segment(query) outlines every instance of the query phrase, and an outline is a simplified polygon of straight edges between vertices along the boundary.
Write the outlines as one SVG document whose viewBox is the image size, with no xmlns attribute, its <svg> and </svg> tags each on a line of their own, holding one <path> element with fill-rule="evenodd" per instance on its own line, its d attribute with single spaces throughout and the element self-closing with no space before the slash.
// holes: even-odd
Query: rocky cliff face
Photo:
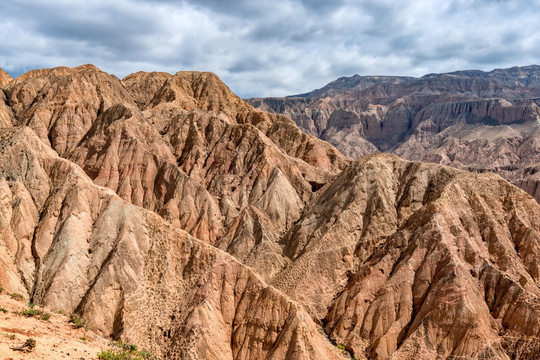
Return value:
<svg viewBox="0 0 540 360">
<path fill-rule="evenodd" d="M 348 156 L 356 157 L 381 151 L 394 153 L 408 159 L 434 162 L 475 171 L 493 171 L 521 187 L 540 200 L 538 192 L 539 178 L 526 169 L 538 167 L 538 152 L 537 135 L 540 130 L 540 66 L 530 66 L 521 68 L 499 69 L 487 73 L 480 71 L 462 71 L 445 74 L 432 74 L 419 78 L 397 77 L 363 77 L 356 75 L 350 78 L 341 78 L 318 90 L 305 94 L 284 98 L 252 99 L 248 100 L 256 107 L 271 112 L 282 113 L 292 118 L 305 131 L 331 143 Z"/>
<path fill-rule="evenodd" d="M 540 252 L 540 206 L 529 195 L 494 174 L 471 173 L 442 166 L 402 160 L 392 155 L 367 156 L 353 162 L 326 143 L 299 130 L 289 118 L 256 110 L 233 94 L 213 73 L 136 73 L 120 80 L 89 65 L 72 69 L 62 68 L 33 71 L 9 82 L 4 86 L 7 121 L 0 130 L 0 285 L 52 309 L 81 313 L 94 331 L 140 345 L 167 359 L 338 359 L 353 356 L 359 359 L 456 358 L 534 359 L 539 329 L 540 270 L 536 260 Z M 509 113 L 505 103 L 495 101 L 488 109 L 471 104 L 474 113 L 499 113 L 503 127 Z M 393 79 L 398 84 L 409 80 Z"/>
<path fill-rule="evenodd" d="M 129 339 L 166 358 L 190 359 L 263 358 L 270 356 L 283 359 L 339 358 L 339 354 L 317 330 L 314 323 L 302 307 L 265 283 L 260 277 L 229 255 L 173 227 L 156 214 L 121 200 L 112 190 L 95 185 L 78 166 L 61 158 L 38 138 L 30 128 L 2 130 L 0 144 L 3 155 L 0 162 L 2 211 L 2 251 L 1 282 L 10 291 L 29 294 L 32 302 L 44 304 L 51 308 L 69 313 L 77 311 L 85 315 L 91 328 L 103 334 Z M 264 309 L 272 309 L 272 313 L 266 314 Z"/>
</svg>

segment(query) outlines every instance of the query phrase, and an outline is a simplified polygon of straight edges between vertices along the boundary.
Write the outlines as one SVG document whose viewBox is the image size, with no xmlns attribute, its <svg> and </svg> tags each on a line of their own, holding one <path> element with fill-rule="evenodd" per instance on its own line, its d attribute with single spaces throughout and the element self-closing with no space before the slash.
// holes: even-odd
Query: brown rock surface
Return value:
<svg viewBox="0 0 540 360">
<path fill-rule="evenodd" d="M 378 155 L 360 159 L 335 180 L 282 240 L 285 255 L 290 259 L 290 264 L 270 282 L 306 306 L 315 319 L 322 319 L 329 336 L 360 358 L 386 359 L 437 358 L 511 358 L 521 353 L 511 349 L 518 342 L 536 346 L 539 330 L 539 268 L 536 260 L 540 250 L 540 209 L 534 199 L 493 174 L 472 174 L 444 167 L 418 163 L 410 163 L 389 155 Z M 521 358 L 535 358 L 521 354 Z"/>
<path fill-rule="evenodd" d="M 13 123 L 14 119 L 13 112 L 10 107 L 6 104 L 6 100 L 5 96 L 3 92 L 0 92 L 0 128 L 3 127 L 11 127 Z"/>
<path fill-rule="evenodd" d="M 10 82 L 5 89 L 8 105 L 13 109 L 16 119 L 15 125 L 22 125 L 31 127 L 43 141 L 49 142 L 52 148 L 62 156 L 76 148 L 83 137 L 88 131 L 99 114 L 112 105 L 120 103 L 128 107 L 136 107 L 135 103 L 118 78 L 102 72 L 93 65 L 84 65 L 76 68 L 57 67 L 57 68 L 31 71 L 22 75 Z"/>
<path fill-rule="evenodd" d="M 12 126 L 12 120 L 13 118 L 12 111 L 6 103 L 7 100 L 3 91 L 0 91 L 0 127 L 8 127 Z M 4 88 L 12 79 L 10 75 L 1 69 L 0 70 L 0 90 Z"/>
<path fill-rule="evenodd" d="M 314 323 L 302 307 L 265 283 L 259 276 L 229 255 L 172 227 L 157 215 L 123 201 L 111 190 L 95 185 L 79 167 L 59 157 L 26 126 L 17 130 L 2 130 L 0 145 L 4 154 L 0 161 L 2 210 L 2 283 L 8 292 L 19 291 L 35 302 L 69 313 L 77 310 L 87 318 L 89 327 L 104 335 L 113 334 L 168 358 L 191 359 L 261 358 L 292 359 L 339 359 L 339 353 L 317 330 Z"/>
<path fill-rule="evenodd" d="M 490 72 L 464 71 L 445 74 L 431 74 L 420 78 L 398 77 L 364 77 L 356 75 L 349 78 L 341 78 L 318 90 L 305 94 L 286 98 L 250 99 L 250 103 L 262 110 L 284 114 L 291 117 L 305 131 L 331 143 L 346 155 L 356 157 L 381 151 L 392 152 L 407 159 L 434 162 L 474 171 L 494 171 L 527 191 L 540 202 L 539 179 L 530 169 L 540 166 L 538 154 L 538 133 L 540 129 L 540 66 L 533 66 L 498 69 Z"/>
<path fill-rule="evenodd" d="M 12 79 L 12 78 L 8 73 L 1 69 L 0 70 L 0 89 L 4 88 Z"/>
<path fill-rule="evenodd" d="M 534 199 L 496 175 L 471 173 L 438 165 L 405 161 L 387 154 L 365 157 L 353 162 L 326 143 L 300 131 L 289 118 L 256 110 L 233 94 L 213 73 L 134 73 L 121 81 L 89 65 L 73 69 L 61 68 L 33 71 L 16 79 L 6 87 L 9 120 L 0 133 L 0 285 L 51 309 L 81 313 L 93 330 L 148 348 L 165 359 L 337 359 L 346 356 L 375 359 L 535 358 L 539 345 L 540 207 Z M 461 121 L 462 143 L 427 135 L 431 142 L 446 141 L 448 149 L 464 147 L 476 158 L 503 151 L 524 154 L 535 146 L 535 132 L 525 141 L 507 139 L 530 125 L 513 122 L 514 117 L 534 115 L 535 108 L 525 101 L 477 100 L 454 107 L 439 104 L 449 119 L 436 124 L 428 110 L 422 111 L 422 132 L 439 125 L 456 132 L 452 110 L 500 119 L 497 126 L 467 117 Z M 492 133 L 502 133 L 505 140 L 473 152 L 471 144 Z M 385 113 L 384 105 L 365 105 L 372 122 Z M 356 85 L 367 90 L 380 80 L 374 77 Z M 536 172 L 536 166 L 521 169 L 527 182 Z M 494 165 L 516 173 L 503 158 Z M 395 91 L 383 85 L 376 94 Z M 410 80 L 392 79 L 395 87 Z M 346 80 L 334 92 L 346 91 Z M 479 82 L 464 83 L 474 89 Z M 456 153 L 453 165 L 462 160 Z M 349 121 L 334 117 L 331 122 Z"/>
<path fill-rule="evenodd" d="M 312 196 L 313 188 L 323 184 L 347 164 L 348 160 L 328 144 L 302 133 L 290 119 L 257 111 L 235 95 L 213 73 L 179 72 L 173 76 L 165 73 L 137 73 L 126 77 L 122 82 L 92 66 L 86 65 L 74 69 L 60 68 L 33 71 L 18 78 L 7 88 L 9 103 L 15 111 L 16 123 L 30 126 L 62 156 L 80 165 L 97 184 L 111 188 L 127 201 L 158 213 L 173 224 L 210 243 L 225 235 L 234 218 L 249 204 L 259 207 L 282 234 L 297 218 L 303 206 Z M 275 188 L 283 185 L 290 196 L 280 202 L 268 199 Z"/>
</svg>

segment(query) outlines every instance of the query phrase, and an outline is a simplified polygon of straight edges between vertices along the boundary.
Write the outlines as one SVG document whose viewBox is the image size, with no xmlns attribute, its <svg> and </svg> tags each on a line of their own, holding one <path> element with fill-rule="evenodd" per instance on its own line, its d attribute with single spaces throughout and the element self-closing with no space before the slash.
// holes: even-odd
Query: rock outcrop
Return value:
<svg viewBox="0 0 540 360">
<path fill-rule="evenodd" d="M 88 64 L 74 69 L 60 68 L 33 71 L 9 82 L 5 88 L 7 120 L 0 130 L 0 286 L 54 310 L 80 313 L 93 331 L 142 346 L 163 358 L 180 359 L 371 359 L 535 358 L 540 345 L 540 270 L 537 259 L 540 254 L 540 205 L 530 196 L 493 173 L 472 173 L 440 165 L 406 161 L 390 154 L 378 154 L 351 161 L 325 142 L 300 131 L 288 117 L 258 111 L 232 93 L 214 74 L 194 72 L 164 73 L 137 73 L 120 80 Z M 536 109 L 525 101 L 477 100 L 454 107 L 438 104 L 449 117 L 434 121 L 429 109 L 418 112 L 419 124 L 429 122 L 445 128 L 425 141 L 447 141 L 450 164 L 470 170 L 472 166 L 458 156 L 463 147 L 478 159 L 504 150 L 524 154 L 535 146 L 534 132 L 527 141 L 497 142 L 474 153 L 472 145 L 495 128 L 509 134 L 517 128 L 513 116 L 533 116 Z M 450 120 L 464 112 L 471 114 L 460 121 L 469 143 L 452 142 L 441 135 L 455 126 Z M 356 79 L 358 86 L 368 89 L 380 79 Z M 382 105 L 367 105 L 374 118 L 385 113 Z M 517 171 L 502 159 L 494 165 L 514 175 Z M 523 179 L 534 178 L 536 166 L 522 168 Z M 410 79 L 392 78 L 393 87 L 409 83 Z M 346 90 L 348 81 L 343 80 L 335 93 Z M 499 119 L 497 126 L 485 121 L 485 116 Z M 333 118 L 336 123 L 350 120 Z"/>
<path fill-rule="evenodd" d="M 96 184 L 109 187 L 127 201 L 151 210 L 200 239 L 213 243 L 226 234 L 228 226 L 247 204 L 258 206 L 275 225 L 279 233 L 283 233 L 298 217 L 303 206 L 312 196 L 313 188 L 326 182 L 348 163 L 348 159 L 326 143 L 302 133 L 291 120 L 279 115 L 269 115 L 256 110 L 232 93 L 213 73 L 181 72 L 173 76 L 165 73 L 139 73 L 128 76 L 122 81 L 88 64 L 74 69 L 60 68 L 33 71 L 18 78 L 7 87 L 8 103 L 15 112 L 16 124 L 29 126 L 60 155 L 80 165 Z M 268 200 L 272 191 L 283 185 L 291 197 L 280 203 Z"/>
<path fill-rule="evenodd" d="M 12 122 L 13 118 L 12 114 L 12 110 L 7 106 L 6 101 L 7 101 L 4 92 L 0 91 L 0 127 L 8 127 L 12 126 Z M 1 69 L 0 70 L 0 89 L 1 91 L 12 79 L 10 75 Z"/>
<path fill-rule="evenodd" d="M 95 185 L 78 166 L 59 157 L 27 126 L 18 129 L 2 131 L 0 142 L 3 155 L 0 161 L 2 217 L 1 281 L 8 291 L 25 294 L 34 302 L 68 313 L 77 311 L 85 315 L 91 328 L 105 335 L 113 335 L 141 345 L 159 355 L 172 359 L 247 359 L 272 357 L 278 359 L 339 359 L 339 353 L 317 330 L 314 322 L 300 305 L 289 299 L 231 256 L 173 227 L 156 214 L 121 200 L 112 190 Z"/>
<path fill-rule="evenodd" d="M 422 358 L 530 358 L 513 349 L 516 342 L 537 344 L 538 328 L 539 269 L 536 258 L 540 251 L 540 210 L 533 198 L 493 174 L 472 174 L 445 167 L 404 161 L 388 154 L 362 158 L 343 172 L 326 190 L 315 204 L 283 239 L 284 252 L 292 262 L 270 282 L 305 305 L 316 318 L 321 319 L 329 336 L 359 358 L 381 359 Z"/>
<path fill-rule="evenodd" d="M 12 78 L 8 73 L 1 69 L 0 70 L 0 89 L 4 88 L 12 79 Z"/>
<path fill-rule="evenodd" d="M 474 171 L 494 171 L 525 190 L 539 200 L 537 175 L 527 173 L 529 168 L 539 167 L 537 135 L 540 130 L 540 66 L 530 66 L 521 68 L 499 69 L 487 73 L 480 71 L 462 71 L 445 74 L 430 74 L 421 78 L 399 77 L 363 77 L 356 75 L 349 78 L 341 78 L 318 90 L 305 94 L 285 98 L 249 99 L 250 103 L 262 110 L 284 114 L 290 117 L 305 131 L 331 143 L 348 156 L 357 157 L 382 151 L 391 152 L 408 159 L 434 162 Z"/>
</svg>

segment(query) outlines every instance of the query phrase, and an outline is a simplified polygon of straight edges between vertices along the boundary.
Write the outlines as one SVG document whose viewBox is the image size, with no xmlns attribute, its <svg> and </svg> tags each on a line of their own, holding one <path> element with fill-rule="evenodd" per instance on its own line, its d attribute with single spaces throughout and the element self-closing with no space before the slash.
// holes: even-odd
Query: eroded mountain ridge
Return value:
<svg viewBox="0 0 540 360">
<path fill-rule="evenodd" d="M 433 162 L 475 172 L 495 172 L 528 192 L 540 202 L 540 164 L 538 155 L 540 151 L 540 66 L 533 65 L 489 71 L 460 71 L 442 74 L 430 74 L 419 78 L 379 76 L 354 76 L 341 78 L 309 93 L 281 98 L 257 98 L 248 100 L 251 104 L 265 111 L 285 114 L 293 119 L 301 129 L 330 143 L 348 156 L 355 157 L 382 151 L 389 152 L 410 160 Z"/>
<path fill-rule="evenodd" d="M 326 143 L 300 131 L 289 118 L 256 110 L 233 94 L 213 73 L 135 73 L 121 80 L 90 66 L 38 70 L 4 81 L 0 137 L 0 263 L 0 282 L 8 291 L 24 293 L 34 302 L 67 312 L 80 312 L 93 330 L 138 344 L 167 359 L 338 359 L 347 357 L 384 359 L 441 358 L 533 358 L 539 346 L 540 317 L 539 298 L 540 208 L 533 198 L 494 174 L 473 174 L 437 165 L 410 162 L 385 154 L 350 160 Z"/>
</svg>

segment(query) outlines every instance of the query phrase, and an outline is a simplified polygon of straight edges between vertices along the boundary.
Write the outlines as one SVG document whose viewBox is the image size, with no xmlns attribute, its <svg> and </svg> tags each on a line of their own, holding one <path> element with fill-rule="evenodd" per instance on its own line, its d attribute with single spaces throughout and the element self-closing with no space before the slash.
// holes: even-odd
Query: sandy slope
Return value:
<svg viewBox="0 0 540 360">
<path fill-rule="evenodd" d="M 108 341 L 90 331 L 83 328 L 75 329 L 69 322 L 69 318 L 63 315 L 52 312 L 48 309 L 43 309 L 53 314 L 47 322 L 34 317 L 30 318 L 19 315 L 20 312 L 28 307 L 27 303 L 11 299 L 9 295 L 3 294 L 0 298 L 0 308 L 8 309 L 7 313 L 0 311 L 0 359 L 23 359 L 27 360 L 38 359 L 96 359 L 99 352 L 107 347 Z M 30 353 L 12 350 L 12 348 L 22 345 L 29 338 L 34 338 L 36 342 L 36 349 Z"/>
</svg>

